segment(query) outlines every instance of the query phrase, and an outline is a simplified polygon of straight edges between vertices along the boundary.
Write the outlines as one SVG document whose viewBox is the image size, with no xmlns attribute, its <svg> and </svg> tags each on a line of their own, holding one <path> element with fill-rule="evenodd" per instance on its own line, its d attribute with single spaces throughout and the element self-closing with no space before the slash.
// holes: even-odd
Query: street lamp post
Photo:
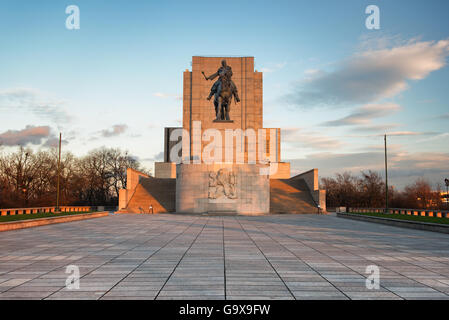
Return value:
<svg viewBox="0 0 449 320">
<path fill-rule="evenodd" d="M 446 190 L 446 206 L 448 206 L 449 208 L 449 195 L 448 191 L 449 187 L 449 179 L 446 178 L 445 180 Z"/>
<path fill-rule="evenodd" d="M 388 175 L 387 156 L 387 136 L 385 133 L 384 138 L 384 143 L 385 161 L 385 191 L 385 213 L 389 212 L 388 211 L 389 204 L 388 203 Z"/>
<path fill-rule="evenodd" d="M 60 198 L 60 170 L 61 152 L 61 141 L 62 135 L 60 132 L 59 143 L 59 154 L 58 158 L 57 177 L 57 195 L 56 208 L 56 212 L 59 212 L 60 210 L 59 206 Z"/>
</svg>

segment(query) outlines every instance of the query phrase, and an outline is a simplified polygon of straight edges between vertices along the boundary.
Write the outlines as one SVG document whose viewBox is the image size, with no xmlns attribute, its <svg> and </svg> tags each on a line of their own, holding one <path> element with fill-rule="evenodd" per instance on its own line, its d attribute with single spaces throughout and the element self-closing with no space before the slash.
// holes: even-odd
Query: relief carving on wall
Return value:
<svg viewBox="0 0 449 320">
<path fill-rule="evenodd" d="M 217 173 L 213 172 L 209 172 L 209 186 L 208 199 L 218 199 L 222 198 L 235 199 L 237 198 L 236 191 L 236 177 L 235 173 L 226 169 L 222 168 Z"/>
</svg>

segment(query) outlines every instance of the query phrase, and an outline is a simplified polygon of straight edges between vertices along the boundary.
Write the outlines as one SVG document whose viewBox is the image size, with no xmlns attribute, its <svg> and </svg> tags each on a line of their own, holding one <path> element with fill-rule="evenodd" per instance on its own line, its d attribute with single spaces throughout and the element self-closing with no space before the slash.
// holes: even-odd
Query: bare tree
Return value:
<svg viewBox="0 0 449 320">
<path fill-rule="evenodd" d="M 385 184 L 379 173 L 371 171 L 365 172 L 362 171 L 360 177 L 354 176 L 348 172 L 341 174 L 337 174 L 335 178 L 321 178 L 321 187 L 326 189 L 326 200 L 328 208 L 340 206 L 378 208 L 383 208 L 385 205 Z M 403 208 L 442 208 L 441 190 L 441 186 L 437 186 L 434 192 L 429 182 L 423 179 L 418 179 L 413 183 L 405 187 L 403 191 L 399 191 L 390 185 L 389 190 L 390 207 Z"/>
<path fill-rule="evenodd" d="M 139 162 L 125 151 L 118 149 L 101 148 L 89 152 L 87 156 L 79 159 L 70 153 L 63 153 L 61 159 L 60 182 L 60 199 L 62 205 L 117 205 L 119 189 L 126 188 L 126 169 L 130 167 L 141 171 Z M 50 206 L 55 205 L 56 197 L 57 165 L 57 149 L 35 152 L 30 149 L 20 147 L 17 151 L 7 155 L 0 155 L 0 207 Z"/>
<path fill-rule="evenodd" d="M 381 176 L 376 172 L 369 170 L 367 173 L 362 171 L 361 173 L 362 175 L 360 179 L 358 179 L 358 187 L 360 199 L 361 206 L 366 207 L 381 207 L 385 206 L 385 184 L 383 181 Z"/>
</svg>

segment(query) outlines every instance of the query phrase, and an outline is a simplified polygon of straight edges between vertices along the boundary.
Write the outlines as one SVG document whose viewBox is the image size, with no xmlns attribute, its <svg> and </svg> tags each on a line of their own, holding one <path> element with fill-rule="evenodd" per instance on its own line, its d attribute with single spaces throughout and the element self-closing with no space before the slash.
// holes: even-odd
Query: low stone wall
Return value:
<svg viewBox="0 0 449 320">
<path fill-rule="evenodd" d="M 56 211 L 56 207 L 34 207 L 30 208 L 12 208 L 0 209 L 0 216 L 15 215 L 27 214 L 46 213 L 52 213 Z M 91 210 L 91 206 L 60 206 L 60 211 L 63 212 L 87 212 Z"/>
<path fill-rule="evenodd" d="M 437 232 L 449 234 L 449 225 L 446 225 L 431 223 L 414 221 L 402 220 L 391 218 L 387 218 L 348 213 L 336 213 L 337 217 L 345 218 L 362 221 L 371 222 L 393 226 L 408 228 L 427 231 Z"/>
<path fill-rule="evenodd" d="M 30 219 L 17 221 L 5 222 L 0 223 L 0 232 L 26 228 L 34 227 L 52 224 L 59 223 L 76 221 L 89 219 L 103 217 L 108 215 L 108 212 L 95 212 L 97 213 L 80 214 L 64 216 L 44 218 L 34 219 Z"/>
<path fill-rule="evenodd" d="M 405 215 L 412 215 L 417 216 L 430 217 L 449 218 L 449 211 L 444 210 L 422 209 L 414 209 L 392 208 L 387 209 L 383 208 L 349 208 L 347 212 L 354 213 L 382 213 L 394 215 L 396 214 Z"/>
<path fill-rule="evenodd" d="M 270 174 L 269 178 L 272 179 L 289 179 L 291 170 L 290 169 L 290 163 L 288 162 L 274 162 L 276 163 L 271 162 L 270 165 Z"/>
<path fill-rule="evenodd" d="M 296 180 L 300 179 L 304 180 L 306 184 L 309 189 L 313 199 L 316 205 L 319 205 L 322 211 L 326 213 L 326 190 L 319 190 L 319 182 L 318 169 L 315 168 L 305 172 L 297 175 L 291 178 L 292 180 Z"/>
</svg>

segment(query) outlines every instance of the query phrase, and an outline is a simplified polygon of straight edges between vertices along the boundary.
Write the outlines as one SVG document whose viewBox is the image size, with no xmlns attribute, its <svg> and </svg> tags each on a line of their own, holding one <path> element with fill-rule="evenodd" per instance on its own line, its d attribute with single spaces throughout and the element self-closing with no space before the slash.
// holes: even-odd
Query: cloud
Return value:
<svg viewBox="0 0 449 320">
<path fill-rule="evenodd" d="M 401 168 L 420 169 L 437 168 L 444 169 L 447 173 L 449 170 L 449 153 L 439 152 L 421 152 L 410 154 L 406 152 L 401 152 L 397 154 L 393 154 L 391 159 L 393 168 Z"/>
<path fill-rule="evenodd" d="M 44 139 L 51 137 L 50 130 L 50 126 L 33 126 L 29 125 L 24 128 L 26 129 L 18 130 L 9 130 L 5 132 L 0 134 L 0 144 L 8 146 L 14 146 L 19 145 L 23 146 L 29 144 L 37 145 L 41 144 Z"/>
<path fill-rule="evenodd" d="M 362 169 L 377 169 L 382 166 L 383 152 L 371 152 L 348 153 L 344 154 L 345 153 L 322 152 L 309 155 L 302 159 L 298 159 L 284 160 L 286 161 L 290 161 L 292 166 L 293 171 L 305 171 L 311 168 L 318 168 L 323 171 L 320 175 L 325 176 L 344 171 L 358 171 Z"/>
<path fill-rule="evenodd" d="M 304 74 L 308 76 L 319 74 L 321 71 L 318 69 L 308 69 L 304 71 Z"/>
<path fill-rule="evenodd" d="M 101 135 L 104 137 L 111 137 L 118 136 L 125 132 L 128 128 L 128 126 L 124 124 L 116 124 L 118 125 L 113 125 L 111 129 L 106 129 L 101 131 Z"/>
<path fill-rule="evenodd" d="M 370 125 L 357 126 L 351 129 L 352 132 L 361 133 L 381 132 L 385 133 L 391 130 L 400 126 L 402 126 L 400 124 L 392 123 L 390 124 Z"/>
<path fill-rule="evenodd" d="M 41 146 L 51 148 L 55 148 L 59 147 L 59 138 L 55 136 L 53 136 L 51 137 Z M 68 140 L 62 139 L 61 143 L 62 145 L 66 145 L 70 142 L 66 141 Z"/>
<path fill-rule="evenodd" d="M 43 146 L 45 147 L 54 148 L 59 146 L 59 139 L 55 137 L 53 138 L 51 138 L 46 141 Z M 62 142 L 64 142 L 63 140 Z"/>
<path fill-rule="evenodd" d="M 414 40 L 390 48 L 376 49 L 365 49 L 342 61 L 336 63 L 333 71 L 316 70 L 298 84 L 292 93 L 285 97 L 288 103 L 302 107 L 320 105 L 365 104 L 392 97 L 405 90 L 408 86 L 408 81 L 424 79 L 431 72 L 442 68 L 446 64 L 445 59 L 449 54 L 449 39 L 444 40 L 422 42 Z"/>
<path fill-rule="evenodd" d="M 165 93 L 157 92 L 152 94 L 154 95 L 153 96 L 165 99 L 168 98 L 175 98 L 177 100 L 182 100 L 182 96 L 178 94 Z"/>
<path fill-rule="evenodd" d="M 344 144 L 338 140 L 334 138 L 315 132 L 311 132 L 303 131 L 299 128 L 287 128 L 282 130 L 281 135 L 282 141 L 290 144 L 294 146 L 299 148 L 318 149 L 334 149 L 341 148 Z"/>
<path fill-rule="evenodd" d="M 162 161 L 164 157 L 164 152 L 162 151 L 154 155 L 152 159 L 154 160 L 152 161 Z"/>
<path fill-rule="evenodd" d="M 392 131 L 386 130 L 381 133 L 377 133 L 366 135 L 346 135 L 346 137 L 360 138 L 373 137 L 378 137 L 383 136 L 386 134 L 388 136 L 412 136 L 429 135 L 431 136 L 440 134 L 440 132 L 434 132 L 428 131 L 428 132 L 408 131 Z M 355 130 L 351 130 L 353 131 L 357 130 L 358 131 L 362 131 L 357 128 Z"/>
<path fill-rule="evenodd" d="M 260 72 L 269 73 L 275 72 L 285 67 L 286 66 L 286 62 L 282 62 L 284 63 L 279 63 L 272 65 L 269 67 L 262 67 L 260 70 Z"/>
<path fill-rule="evenodd" d="M 349 115 L 343 118 L 323 123 L 324 126 L 343 126 L 352 125 L 369 124 L 372 119 L 386 116 L 396 112 L 402 108 L 400 106 L 394 103 L 385 103 L 383 104 L 368 104 L 358 108 Z"/>
<path fill-rule="evenodd" d="M 67 112 L 63 109 L 66 101 L 54 98 L 36 89 L 26 88 L 12 88 L 4 90 L 0 90 L 0 110 L 11 110 L 25 112 L 30 112 L 44 119 L 48 119 L 56 123 L 63 123 L 68 122 L 72 119 Z"/>
<path fill-rule="evenodd" d="M 164 152 L 162 151 L 156 154 L 151 157 L 142 159 L 143 161 L 147 161 L 158 162 L 163 161 L 164 156 Z"/>
<path fill-rule="evenodd" d="M 388 132 L 387 135 L 390 136 L 413 136 L 420 135 L 431 134 L 435 134 L 433 133 L 427 132 L 423 132 L 405 131 L 396 131 L 392 132 Z"/>
<path fill-rule="evenodd" d="M 417 142 L 427 142 L 442 139 L 446 139 L 446 141 L 449 137 L 449 132 L 445 132 L 445 133 L 436 134 L 435 136 L 418 140 Z"/>
<path fill-rule="evenodd" d="M 293 136 L 298 134 L 301 130 L 301 128 L 291 127 L 285 127 L 287 128 L 282 128 L 282 132 L 281 132 L 283 140 L 284 139 L 291 139 L 292 137 Z"/>
</svg>

